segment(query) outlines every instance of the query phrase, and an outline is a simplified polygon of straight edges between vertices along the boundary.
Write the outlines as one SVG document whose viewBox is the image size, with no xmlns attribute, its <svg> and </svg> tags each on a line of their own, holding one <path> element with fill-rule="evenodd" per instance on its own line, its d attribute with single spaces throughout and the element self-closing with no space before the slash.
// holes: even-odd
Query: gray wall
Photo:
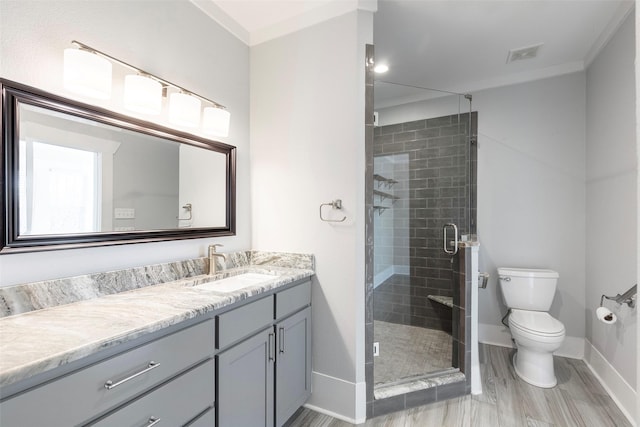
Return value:
<svg viewBox="0 0 640 427">
<path fill-rule="evenodd" d="M 636 179 L 637 169 L 636 150 L 634 57 L 634 18 L 632 14 L 587 70 L 587 184 L 587 215 L 586 336 L 593 345 L 633 388 L 636 383 L 637 361 L 636 331 L 637 327 L 637 310 L 611 303 L 605 304 L 617 314 L 619 321 L 614 325 L 604 325 L 596 320 L 595 312 L 602 294 L 613 295 L 624 292 L 637 281 L 637 188 Z"/>
<path fill-rule="evenodd" d="M 309 403 L 361 423 L 365 416 L 364 286 L 365 160 L 365 44 L 372 42 L 373 18 L 370 12 L 359 11 L 349 13 L 291 34 L 251 47 L 251 112 L 253 249 L 314 253 L 316 260 L 316 274 L 313 285 L 313 394 Z M 337 219 L 348 217 L 343 223 L 322 222 L 318 216 L 319 205 L 336 199 L 342 199 L 344 209 L 337 211 L 325 207 L 324 215 Z"/>
<path fill-rule="evenodd" d="M 70 47 L 70 41 L 76 39 L 227 106 L 232 114 L 230 136 L 222 141 L 238 147 L 237 210 L 237 236 L 224 238 L 138 244 L 80 250 L 25 254 L 0 257 L 0 287 L 13 284 L 190 258 L 204 255 L 207 244 L 215 242 L 225 244 L 225 251 L 244 250 L 251 247 L 249 170 L 249 48 L 188 1 L 82 1 L 62 0 L 40 1 L 2 0 L 0 4 L 0 76 L 68 97 L 73 96 L 62 89 L 62 67 L 63 49 Z M 118 80 L 113 88 L 113 101 L 91 103 L 128 114 L 121 106 L 122 80 Z M 33 264 L 47 267 L 33 269 Z"/>
</svg>

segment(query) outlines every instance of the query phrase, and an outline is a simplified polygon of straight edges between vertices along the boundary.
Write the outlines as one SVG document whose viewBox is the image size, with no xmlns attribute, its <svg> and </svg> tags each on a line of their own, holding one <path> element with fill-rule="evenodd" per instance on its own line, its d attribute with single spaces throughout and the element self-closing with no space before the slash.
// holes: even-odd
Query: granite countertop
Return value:
<svg viewBox="0 0 640 427">
<path fill-rule="evenodd" d="M 0 386 L 6 386 L 62 365 L 75 361 L 92 354 L 195 317 L 278 288 L 313 275 L 312 265 L 307 268 L 294 268 L 263 264 L 259 265 L 245 265 L 227 269 L 214 276 L 200 275 L 75 302 L 31 311 L 20 314 L 0 318 Z M 194 287 L 200 284 L 246 272 L 268 274 L 275 278 L 232 292 L 220 292 L 212 289 Z"/>
</svg>

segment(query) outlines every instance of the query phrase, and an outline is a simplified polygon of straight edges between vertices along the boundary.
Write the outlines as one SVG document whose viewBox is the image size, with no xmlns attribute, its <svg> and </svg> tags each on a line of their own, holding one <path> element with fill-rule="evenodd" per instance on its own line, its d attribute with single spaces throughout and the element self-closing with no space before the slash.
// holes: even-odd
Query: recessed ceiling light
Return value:
<svg viewBox="0 0 640 427">
<path fill-rule="evenodd" d="M 388 65 L 384 64 L 379 64 L 374 67 L 374 72 L 377 73 L 384 73 L 388 71 L 389 69 Z"/>
</svg>

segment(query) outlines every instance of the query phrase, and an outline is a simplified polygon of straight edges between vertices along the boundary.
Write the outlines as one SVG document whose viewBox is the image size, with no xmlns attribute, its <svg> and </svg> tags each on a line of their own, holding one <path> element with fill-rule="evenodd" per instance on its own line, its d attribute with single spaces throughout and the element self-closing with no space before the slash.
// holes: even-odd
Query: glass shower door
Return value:
<svg viewBox="0 0 640 427">
<path fill-rule="evenodd" d="M 458 96 L 449 100 L 455 114 L 432 116 L 422 112 L 407 113 L 409 107 L 380 109 L 379 114 L 382 124 L 374 130 L 374 341 L 378 343 L 379 355 L 374 358 L 374 381 L 376 385 L 404 382 L 458 369 L 458 359 L 454 353 L 454 311 L 453 300 L 457 285 L 454 281 L 454 242 L 462 235 L 470 234 L 475 225 L 473 204 L 475 183 L 470 133 L 474 135 L 477 121 L 474 113 L 470 127 L 469 113 L 460 112 Z M 384 124 L 385 114 L 392 119 L 390 124 Z M 456 224 L 457 232 L 448 224 Z M 380 87 L 376 82 L 376 97 Z"/>
</svg>

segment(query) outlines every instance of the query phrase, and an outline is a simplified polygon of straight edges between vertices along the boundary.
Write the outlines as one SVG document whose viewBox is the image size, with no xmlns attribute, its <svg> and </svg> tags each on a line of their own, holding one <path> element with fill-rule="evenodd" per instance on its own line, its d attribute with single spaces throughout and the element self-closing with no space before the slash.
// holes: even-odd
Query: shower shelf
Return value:
<svg viewBox="0 0 640 427">
<path fill-rule="evenodd" d="M 393 185 L 398 183 L 399 182 L 395 180 L 390 178 L 387 178 L 378 174 L 374 174 L 373 178 L 378 184 L 379 188 L 382 184 L 383 185 L 387 188 L 391 188 Z"/>
<path fill-rule="evenodd" d="M 387 199 L 391 199 L 392 203 L 400 199 L 400 197 L 392 195 L 392 194 L 377 190 L 374 189 L 373 192 L 374 196 L 378 196 L 379 197 L 383 200 Z"/>
<path fill-rule="evenodd" d="M 378 215 L 380 215 L 386 210 L 391 208 L 387 206 L 385 206 L 375 205 L 374 204 L 373 209 L 378 211 Z"/>
<path fill-rule="evenodd" d="M 428 295 L 427 298 L 433 301 L 451 308 L 453 307 L 453 297 L 444 296 L 432 295 Z"/>
</svg>

